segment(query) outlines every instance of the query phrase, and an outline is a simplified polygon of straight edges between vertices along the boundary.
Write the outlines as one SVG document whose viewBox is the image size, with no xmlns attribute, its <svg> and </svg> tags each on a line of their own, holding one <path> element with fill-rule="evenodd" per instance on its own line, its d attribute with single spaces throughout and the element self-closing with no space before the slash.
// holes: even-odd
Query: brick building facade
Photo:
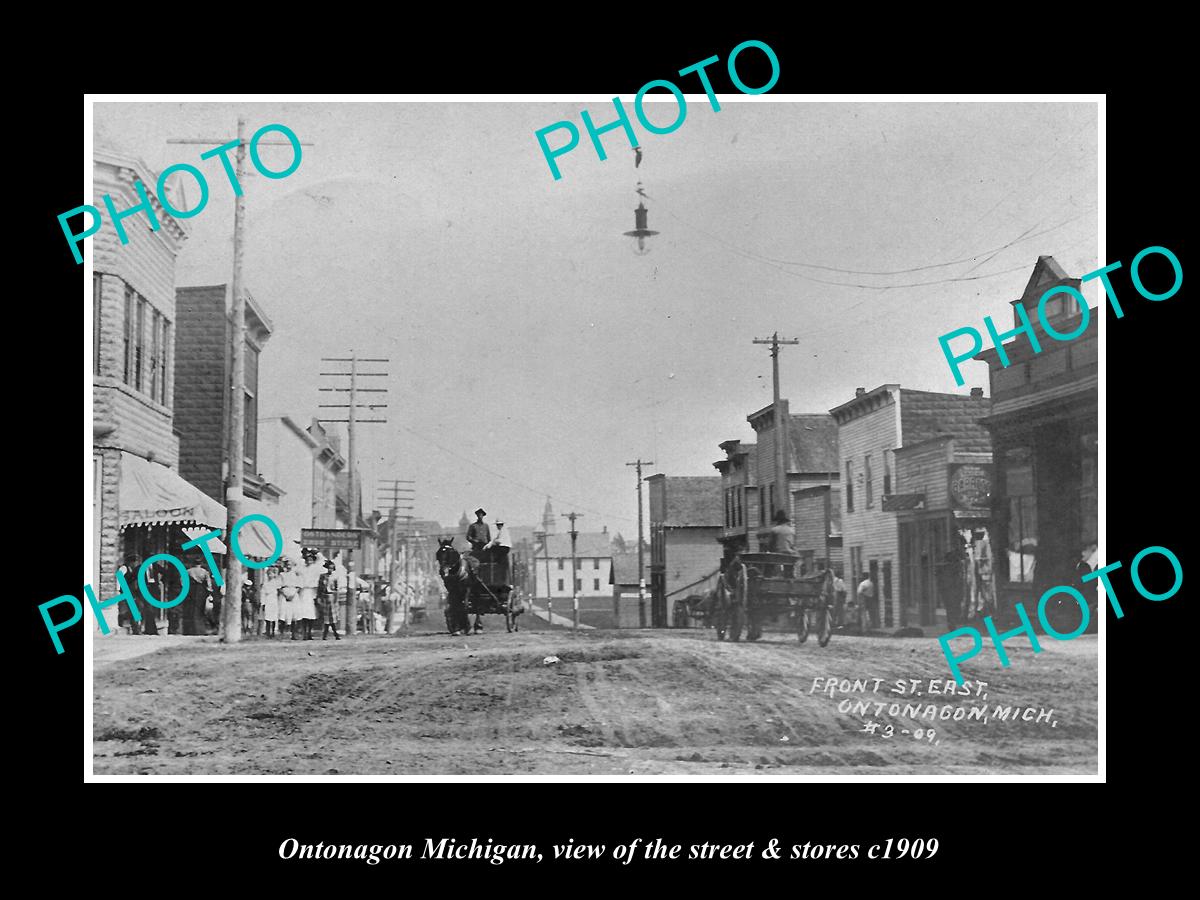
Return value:
<svg viewBox="0 0 1200 900">
<path fill-rule="evenodd" d="M 232 296 L 228 284 L 181 287 L 176 290 L 177 323 L 175 365 L 176 394 L 175 421 L 180 440 L 179 465 L 181 474 L 211 497 L 222 503 L 228 474 L 228 445 L 232 411 L 230 407 Z M 245 349 L 244 444 L 244 495 L 253 499 L 263 498 L 264 481 L 259 476 L 257 449 L 259 355 L 273 331 L 272 323 L 248 290 L 245 299 L 246 344 Z"/>
<path fill-rule="evenodd" d="M 115 572 L 129 555 L 141 560 L 157 552 L 176 552 L 182 540 L 181 526 L 218 518 L 224 509 L 217 504 L 203 505 L 195 489 L 179 476 L 179 438 L 173 429 L 175 340 L 176 336 L 175 261 L 188 233 L 147 188 L 148 200 L 161 227 L 153 231 L 144 212 L 123 220 L 129 243 L 122 245 L 113 227 L 100 228 L 91 242 L 93 265 L 93 553 L 91 582 L 100 600 L 119 593 Z M 94 155 L 94 205 L 103 209 L 102 195 L 109 194 L 118 210 L 128 210 L 140 202 L 134 182 L 154 186 L 157 176 L 138 159 L 98 148 Z M 118 609 L 105 610 L 106 621 L 115 628 Z"/>
</svg>

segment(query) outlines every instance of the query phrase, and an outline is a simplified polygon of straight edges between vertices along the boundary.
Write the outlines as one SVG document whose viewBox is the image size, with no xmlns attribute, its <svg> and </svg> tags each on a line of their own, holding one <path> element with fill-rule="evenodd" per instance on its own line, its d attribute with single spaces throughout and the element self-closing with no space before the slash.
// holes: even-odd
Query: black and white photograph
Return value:
<svg viewBox="0 0 1200 900">
<path fill-rule="evenodd" d="M 90 584 L 76 628 L 86 631 L 88 780 L 499 779 L 740 780 L 1101 778 L 1101 634 L 1106 613 L 1101 386 L 1104 285 L 1103 96 L 827 97 L 702 91 L 694 76 L 635 98 L 346 96 L 244 100 L 95 95 L 87 108 L 92 192 L 63 224 L 62 254 L 90 274 Z M 1168 293 L 1174 257 L 1152 252 L 1138 263 L 1146 292 Z M 1170 589 L 1170 561 L 1140 561 L 1149 590 Z M 50 635 L 71 613 L 67 603 L 43 612 Z M 1137 305 L 1124 260 L 1122 303 Z"/>
</svg>

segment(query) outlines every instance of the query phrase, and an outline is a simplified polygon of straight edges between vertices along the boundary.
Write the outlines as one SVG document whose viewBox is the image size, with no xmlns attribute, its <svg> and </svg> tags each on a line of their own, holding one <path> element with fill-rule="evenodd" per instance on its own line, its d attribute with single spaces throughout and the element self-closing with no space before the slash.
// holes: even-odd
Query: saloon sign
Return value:
<svg viewBox="0 0 1200 900">
<path fill-rule="evenodd" d="M 985 510 L 989 508 L 992 489 L 992 465 L 955 464 L 950 466 L 949 479 L 949 491 L 954 509 L 972 509 Z"/>
</svg>

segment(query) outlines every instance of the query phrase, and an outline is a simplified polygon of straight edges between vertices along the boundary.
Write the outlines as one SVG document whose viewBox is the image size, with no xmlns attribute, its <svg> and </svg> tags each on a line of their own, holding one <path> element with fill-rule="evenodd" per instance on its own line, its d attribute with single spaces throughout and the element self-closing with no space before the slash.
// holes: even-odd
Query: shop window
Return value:
<svg viewBox="0 0 1200 900">
<path fill-rule="evenodd" d="M 1032 456 L 1029 448 L 1018 448 L 1005 455 L 1005 483 L 1008 502 L 1008 529 L 1007 533 L 1008 579 L 1010 583 L 1032 583 L 1036 564 L 1036 553 L 1038 542 L 1036 499 L 1034 491 L 1034 476 Z"/>
</svg>

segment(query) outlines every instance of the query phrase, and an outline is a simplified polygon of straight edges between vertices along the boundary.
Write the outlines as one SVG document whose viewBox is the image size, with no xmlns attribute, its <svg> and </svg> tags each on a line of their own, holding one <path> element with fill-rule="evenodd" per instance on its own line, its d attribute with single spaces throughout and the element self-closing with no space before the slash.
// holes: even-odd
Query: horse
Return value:
<svg viewBox="0 0 1200 900">
<path fill-rule="evenodd" d="M 435 557 L 439 564 L 439 573 L 447 591 L 447 627 L 451 634 L 480 633 L 482 629 L 482 614 L 475 612 L 473 630 L 466 609 L 473 588 L 478 588 L 476 599 L 486 593 L 494 602 L 483 611 L 504 612 L 509 631 L 518 630 L 517 617 L 525 611 L 525 605 L 520 599 L 514 599 L 512 586 L 500 585 L 497 580 L 507 577 L 507 567 L 482 561 L 475 555 L 460 554 L 453 546 L 453 538 L 440 540 Z M 481 565 L 487 578 L 480 578 Z"/>
<path fill-rule="evenodd" d="M 482 615 L 475 613 L 473 627 L 467 609 L 467 602 L 472 587 L 479 586 L 492 593 L 478 577 L 479 560 L 474 556 L 460 553 L 453 546 L 453 539 L 439 539 L 439 547 L 435 557 L 439 564 L 439 573 L 448 592 L 447 625 L 452 634 L 482 633 Z"/>
</svg>

